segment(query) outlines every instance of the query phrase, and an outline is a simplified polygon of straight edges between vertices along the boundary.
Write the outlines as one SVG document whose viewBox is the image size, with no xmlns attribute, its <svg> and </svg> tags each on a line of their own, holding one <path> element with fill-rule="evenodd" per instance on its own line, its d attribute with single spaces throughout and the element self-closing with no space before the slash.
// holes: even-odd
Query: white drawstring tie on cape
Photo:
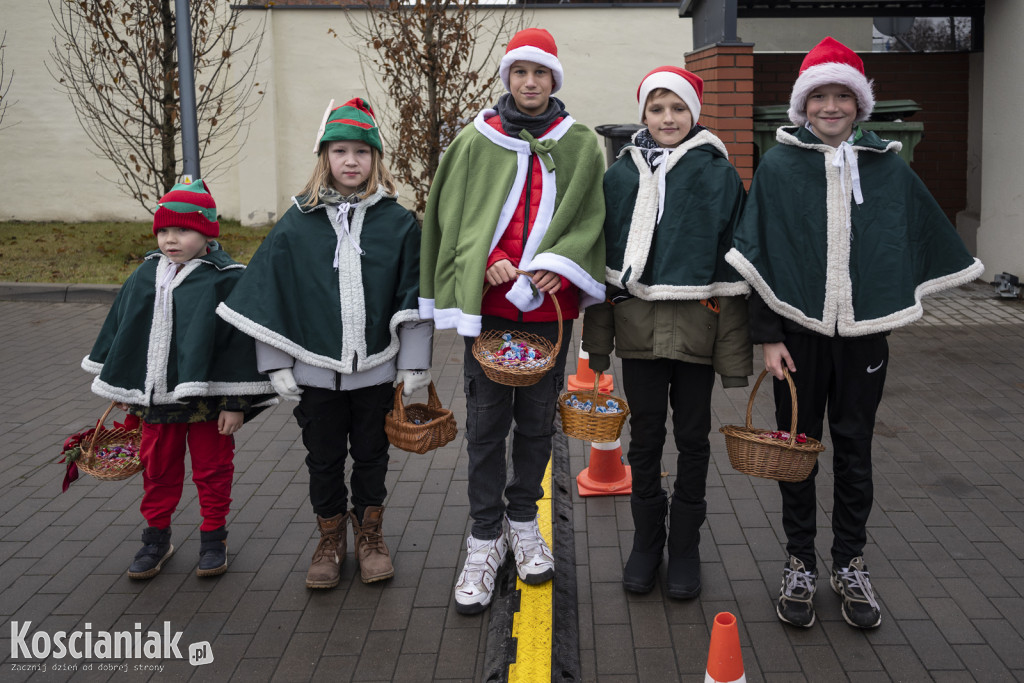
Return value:
<svg viewBox="0 0 1024 683">
<path fill-rule="evenodd" d="M 863 204 L 864 199 L 862 194 L 856 153 L 848 141 L 843 141 L 837 148 L 831 164 L 839 170 L 840 185 L 844 198 L 848 195 L 845 183 L 845 167 L 849 167 L 853 188 L 853 196 L 855 201 L 858 205 Z"/>
<path fill-rule="evenodd" d="M 350 231 L 350 226 L 348 218 L 348 214 L 352 204 L 346 202 L 342 202 L 336 206 L 336 222 L 338 226 L 337 241 L 333 264 L 334 269 L 339 269 L 339 264 L 340 254 L 343 242 L 346 237 L 354 250 L 360 255 L 365 255 L 365 251 L 361 249 Z"/>
</svg>

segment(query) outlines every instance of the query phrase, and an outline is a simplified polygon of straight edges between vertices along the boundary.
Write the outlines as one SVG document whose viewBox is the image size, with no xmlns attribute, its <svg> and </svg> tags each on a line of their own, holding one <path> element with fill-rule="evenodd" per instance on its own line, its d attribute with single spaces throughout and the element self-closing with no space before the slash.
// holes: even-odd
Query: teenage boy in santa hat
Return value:
<svg viewBox="0 0 1024 683">
<path fill-rule="evenodd" d="M 423 224 L 419 314 L 442 328 L 454 328 L 465 337 L 464 375 L 467 406 L 468 493 L 472 523 L 465 565 L 455 588 L 456 611 L 465 614 L 479 613 L 490 604 L 496 572 L 511 546 L 520 579 L 529 584 L 545 583 L 554 576 L 554 559 L 536 524 L 543 477 L 550 456 L 557 397 L 562 385 L 567 344 L 563 343 L 552 369 L 536 384 L 512 388 L 488 379 L 471 351 L 474 338 L 484 330 L 500 329 L 540 335 L 554 342 L 559 332 L 553 297 L 558 299 L 564 321 L 563 339 L 571 339 L 572 322 L 582 307 L 604 300 L 603 270 L 604 258 L 602 176 L 605 164 L 595 134 L 568 115 L 561 101 L 551 96 L 563 85 L 563 71 L 552 35 L 534 27 L 515 34 L 500 64 L 500 76 L 508 92 L 461 131 L 443 156 L 431 188 Z M 514 418 L 515 426 L 511 454 L 515 474 L 507 482 L 505 441 Z M 517 268 L 533 275 L 516 275 Z"/>
<path fill-rule="evenodd" d="M 699 123 L 703 81 L 691 71 L 665 65 L 646 74 L 637 91 L 640 119 L 647 127 L 637 132 L 604 176 L 608 301 L 587 309 L 582 348 L 590 353 L 590 368 L 601 372 L 608 369 L 613 348 L 622 360 L 623 386 L 631 410 L 628 459 L 632 469 L 631 511 L 635 527 L 632 548 L 623 571 L 623 587 L 630 592 L 646 593 L 653 589 L 667 540 L 669 560 L 666 587 L 670 598 L 695 598 L 701 591 L 699 531 L 706 514 L 705 486 L 710 456 L 711 399 L 716 371 L 726 387 L 745 386 L 752 371 L 752 347 L 747 327 L 747 283 L 724 261 L 743 202 L 745 190 L 721 140 Z M 662 486 L 662 459 L 669 405 L 678 457 L 671 507 Z"/>
<path fill-rule="evenodd" d="M 833 449 L 834 488 L 831 587 L 841 596 L 843 617 L 852 627 L 873 628 L 881 624 L 881 613 L 863 556 L 867 521 L 872 505 L 871 440 L 889 361 L 886 334 L 921 317 L 923 295 L 971 282 L 981 274 L 984 266 L 970 255 L 936 201 L 898 153 L 901 143 L 884 140 L 857 125 L 869 118 L 876 101 L 859 56 L 829 36 L 806 55 L 791 94 L 789 115 L 796 127 L 781 127 L 776 135 L 779 143 L 761 159 L 727 259 L 754 288 L 750 304 L 752 340 L 763 345 L 764 366 L 773 375 L 778 429 L 790 428 L 791 403 L 783 369 L 790 371 L 798 396 L 798 431 L 820 440 L 827 410 Z M 815 620 L 813 600 L 818 575 L 814 544 L 816 528 L 815 468 L 804 482 L 780 484 L 788 555 L 776 611 L 782 622 L 810 628 Z"/>
<path fill-rule="evenodd" d="M 144 467 L 141 512 L 148 525 L 142 532 L 142 544 L 127 572 L 130 579 L 152 579 L 173 553 L 170 523 L 182 495 L 187 445 L 201 509 L 198 576 L 215 576 L 227 571 L 226 520 L 230 507 L 235 433 L 246 419 L 259 412 L 258 403 L 270 404 L 274 391 L 269 381 L 257 371 L 255 343 L 216 316 L 215 307 L 231 293 L 246 267 L 233 261 L 214 239 L 220 234 L 216 205 L 204 181 L 177 184 L 159 200 L 152 227 L 159 248 L 147 253 L 142 263 L 122 285 L 92 349 L 82 363 L 83 369 L 96 375 L 91 391 L 105 398 L 127 404 L 129 412 L 142 420 L 140 457 Z"/>
</svg>

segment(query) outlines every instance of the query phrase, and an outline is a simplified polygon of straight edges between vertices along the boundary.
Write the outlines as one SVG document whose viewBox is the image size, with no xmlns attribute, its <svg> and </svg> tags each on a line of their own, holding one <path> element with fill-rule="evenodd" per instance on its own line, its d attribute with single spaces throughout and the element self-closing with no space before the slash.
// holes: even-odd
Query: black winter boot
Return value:
<svg viewBox="0 0 1024 683">
<path fill-rule="evenodd" d="M 174 546 L 170 543 L 171 531 L 170 527 L 161 530 L 155 527 L 147 527 L 142 533 L 143 546 L 136 554 L 133 561 L 128 570 L 128 577 L 134 579 L 148 579 L 158 574 L 164 564 L 174 552 Z"/>
<path fill-rule="evenodd" d="M 654 587 L 658 569 L 662 562 L 666 536 L 665 520 L 668 506 L 666 497 L 664 493 L 656 498 L 646 499 L 631 498 L 630 503 L 635 529 L 632 549 L 623 570 L 623 588 L 628 591 L 643 594 L 650 592 Z"/>
<path fill-rule="evenodd" d="M 669 596 L 678 599 L 690 599 L 698 596 L 701 591 L 700 562 L 699 546 L 700 536 L 699 530 L 704 521 L 706 512 L 706 502 L 695 503 L 684 503 L 674 496 L 671 505 L 669 528 L 668 547 L 669 562 L 667 579 Z"/>
<path fill-rule="evenodd" d="M 200 557 L 196 573 L 199 577 L 217 576 L 227 571 L 226 541 L 227 535 L 226 526 L 210 531 L 200 531 L 200 537 L 201 543 L 199 552 Z"/>
</svg>

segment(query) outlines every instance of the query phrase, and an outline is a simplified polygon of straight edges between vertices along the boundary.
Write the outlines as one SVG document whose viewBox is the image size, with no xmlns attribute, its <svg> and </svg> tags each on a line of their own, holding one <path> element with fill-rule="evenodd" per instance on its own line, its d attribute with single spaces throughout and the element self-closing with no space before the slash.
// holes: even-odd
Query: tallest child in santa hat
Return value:
<svg viewBox="0 0 1024 683">
<path fill-rule="evenodd" d="M 876 100 L 859 56 L 833 38 L 826 38 L 805 57 L 792 91 L 789 115 L 795 126 L 778 129 L 778 145 L 766 153 L 758 166 L 728 260 L 755 288 L 750 303 L 753 342 L 763 344 L 765 367 L 773 376 L 778 429 L 789 429 L 791 404 L 782 369 L 789 369 L 797 390 L 798 431 L 820 440 L 827 410 L 833 449 L 834 488 L 830 585 L 840 595 L 842 616 L 853 627 L 874 628 L 881 624 L 881 612 L 865 562 L 866 525 L 873 501 L 871 449 L 873 427 L 889 363 L 887 333 L 922 317 L 922 296 L 969 282 L 981 275 L 983 265 L 968 253 L 956 231 L 920 179 L 898 155 L 901 143 L 882 139 L 857 124 L 869 119 Z M 788 555 L 776 611 L 782 622 L 810 628 L 815 620 L 813 600 L 818 574 L 815 554 L 817 465 L 805 482 L 780 483 Z"/>
<path fill-rule="evenodd" d="M 595 371 L 609 368 L 612 348 L 622 360 L 623 387 L 631 409 L 628 458 L 633 472 L 630 506 L 635 527 L 631 551 L 623 571 L 623 587 L 630 592 L 647 593 L 653 589 L 667 543 L 669 558 L 666 589 L 671 598 L 695 598 L 701 591 L 699 540 L 707 508 L 705 489 L 710 457 L 711 401 L 716 372 L 726 387 L 745 386 L 752 371 L 752 349 L 747 328 L 746 283 L 724 260 L 744 198 L 744 187 L 720 139 L 699 123 L 703 82 L 696 74 L 674 66 L 662 66 L 645 75 L 637 91 L 640 119 L 647 127 L 637 132 L 604 177 L 608 302 L 587 309 L 582 342 Z M 662 460 L 670 405 L 678 456 L 671 505 L 662 484 Z"/>
<path fill-rule="evenodd" d="M 528 584 L 544 583 L 554 576 L 554 560 L 536 522 L 543 477 L 550 455 L 557 396 L 562 385 L 567 344 L 563 344 L 552 368 L 537 384 L 512 388 L 488 379 L 470 349 L 482 330 L 512 330 L 557 339 L 558 321 L 552 298 L 557 298 L 565 321 L 563 339 L 571 338 L 572 323 L 581 308 L 604 299 L 604 261 L 602 177 L 605 165 L 595 134 L 570 116 L 561 101 L 553 96 L 565 79 L 554 38 L 546 30 L 533 28 L 515 34 L 500 64 L 500 76 L 508 92 L 461 131 L 443 156 L 433 182 L 424 219 L 420 290 L 420 314 L 442 328 L 454 328 L 465 337 L 464 377 L 467 402 L 468 497 L 473 521 L 466 562 L 455 589 L 456 610 L 463 614 L 483 611 L 491 601 L 495 572 L 509 550 L 514 553 L 519 577 Z M 505 442 L 514 419 L 515 425 L 511 454 L 515 475 L 507 481 Z M 517 269 L 533 275 L 517 275 Z"/>
</svg>

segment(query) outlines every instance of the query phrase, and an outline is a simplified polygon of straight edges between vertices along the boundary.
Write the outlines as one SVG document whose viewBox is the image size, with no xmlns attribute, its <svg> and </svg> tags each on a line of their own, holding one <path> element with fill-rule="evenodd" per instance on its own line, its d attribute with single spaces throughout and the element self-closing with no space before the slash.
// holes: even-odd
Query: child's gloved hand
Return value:
<svg viewBox="0 0 1024 683">
<path fill-rule="evenodd" d="M 297 385 L 295 381 L 293 372 L 289 367 L 269 372 L 269 378 L 274 389 L 284 400 L 299 401 L 302 391 Z"/>
<path fill-rule="evenodd" d="M 398 370 L 395 384 L 404 383 L 403 396 L 409 397 L 416 391 L 427 387 L 432 380 L 430 370 Z"/>
<path fill-rule="evenodd" d="M 589 356 L 589 367 L 594 371 L 604 373 L 610 368 L 611 361 L 609 355 L 591 353 Z"/>
</svg>

